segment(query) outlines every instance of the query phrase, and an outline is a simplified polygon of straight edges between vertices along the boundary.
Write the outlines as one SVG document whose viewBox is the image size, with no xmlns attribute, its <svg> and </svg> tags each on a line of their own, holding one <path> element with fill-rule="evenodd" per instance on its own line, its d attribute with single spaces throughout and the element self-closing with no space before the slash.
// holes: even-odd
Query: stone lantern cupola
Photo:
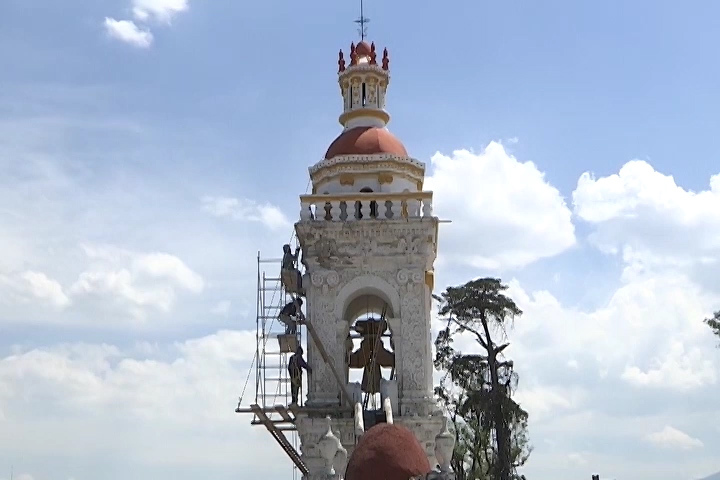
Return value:
<svg viewBox="0 0 720 480">
<path fill-rule="evenodd" d="M 385 127 L 390 120 L 390 116 L 385 110 L 385 97 L 389 81 L 389 59 L 387 49 L 383 50 L 382 64 L 378 64 L 375 44 L 362 41 L 357 46 L 353 43 L 350 48 L 350 62 L 347 68 L 342 49 L 339 54 L 339 82 L 344 102 L 344 110 L 339 119 L 340 123 L 347 129 L 360 126 Z"/>
<path fill-rule="evenodd" d="M 314 194 L 333 195 L 349 193 L 405 193 L 422 191 L 426 164 L 411 157 L 402 142 L 387 129 L 390 116 L 386 109 L 386 94 L 390 79 L 389 68 L 390 61 L 387 48 L 379 56 L 374 43 L 363 42 L 350 45 L 349 60 L 341 49 L 338 61 L 338 80 L 343 101 L 343 108 L 338 120 L 344 128 L 329 146 L 323 159 L 309 169 Z"/>
</svg>

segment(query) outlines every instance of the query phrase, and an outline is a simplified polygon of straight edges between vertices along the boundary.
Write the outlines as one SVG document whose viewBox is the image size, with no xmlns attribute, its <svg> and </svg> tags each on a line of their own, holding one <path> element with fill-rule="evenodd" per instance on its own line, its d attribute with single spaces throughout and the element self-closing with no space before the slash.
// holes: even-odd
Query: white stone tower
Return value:
<svg viewBox="0 0 720 480">
<path fill-rule="evenodd" d="M 327 478 L 327 460 L 323 458 L 319 442 L 328 431 L 328 415 L 333 432 L 351 454 L 358 435 L 374 421 L 390 420 L 411 429 L 425 449 L 431 465 L 436 465 L 435 439 L 443 427 L 443 419 L 435 404 L 433 392 L 433 360 L 431 350 L 431 297 L 437 248 L 438 219 L 432 215 L 432 192 L 422 190 L 426 165 L 409 156 L 404 145 L 385 128 L 390 118 L 385 108 L 385 97 L 390 78 L 387 49 L 379 57 L 374 45 L 363 42 L 351 47 L 347 65 L 341 50 L 339 57 L 339 83 L 344 107 L 339 119 L 344 131 L 330 144 L 324 159 L 309 169 L 313 194 L 300 196 L 300 220 L 295 226 L 306 271 L 303 283 L 306 293 L 306 316 L 310 325 L 306 353 L 312 372 L 308 376 L 307 401 L 304 407 L 296 409 L 296 425 L 301 441 L 302 458 L 309 471 L 305 479 Z M 348 368 L 361 366 L 369 351 L 371 360 L 391 369 L 379 383 L 382 408 L 379 415 L 369 412 L 362 399 L 361 388 L 373 394 L 379 389 L 368 384 L 348 384 Z M 391 348 L 353 347 L 347 336 L 361 330 L 356 322 L 369 317 L 386 320 Z M 371 377 L 381 369 L 366 364 L 365 373 Z M 365 339 L 377 340 L 365 330 Z"/>
</svg>

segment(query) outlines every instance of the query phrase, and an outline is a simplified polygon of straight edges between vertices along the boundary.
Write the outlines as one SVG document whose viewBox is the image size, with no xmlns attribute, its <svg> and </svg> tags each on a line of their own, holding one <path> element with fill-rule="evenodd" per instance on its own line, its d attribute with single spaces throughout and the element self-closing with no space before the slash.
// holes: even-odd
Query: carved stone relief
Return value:
<svg viewBox="0 0 720 480">
<path fill-rule="evenodd" d="M 426 357 L 426 349 L 424 344 L 427 339 L 427 328 L 422 295 L 423 291 L 424 271 L 403 269 L 397 272 L 397 281 L 400 289 L 401 299 L 401 318 L 403 325 L 403 361 L 402 382 L 403 390 L 414 391 L 423 390 L 425 381 L 425 363 L 432 360 Z"/>
<path fill-rule="evenodd" d="M 311 273 L 310 278 L 312 289 L 310 307 L 312 312 L 309 320 L 313 326 L 318 338 L 325 348 L 328 355 L 332 358 L 336 344 L 335 309 L 336 290 L 341 278 L 335 270 L 319 270 Z M 337 383 L 330 367 L 322 358 L 318 350 L 317 354 L 313 354 L 312 361 L 313 372 L 308 401 L 324 403 L 332 402 L 335 394 L 338 390 Z"/>
</svg>

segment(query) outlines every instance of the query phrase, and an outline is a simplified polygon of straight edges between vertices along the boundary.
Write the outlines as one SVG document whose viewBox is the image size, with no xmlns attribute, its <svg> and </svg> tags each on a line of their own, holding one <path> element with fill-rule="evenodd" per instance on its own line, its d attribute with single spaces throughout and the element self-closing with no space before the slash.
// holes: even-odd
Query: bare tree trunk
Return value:
<svg viewBox="0 0 720 480">
<path fill-rule="evenodd" d="M 498 373 L 499 363 L 497 357 L 497 348 L 492 340 L 487 320 L 484 314 L 481 317 L 481 322 L 484 330 L 488 356 L 488 362 L 491 383 L 492 421 L 495 431 L 497 456 L 494 470 L 495 474 L 494 480 L 510 480 L 511 464 L 510 432 L 503 414 L 504 390 L 500 383 Z"/>
</svg>

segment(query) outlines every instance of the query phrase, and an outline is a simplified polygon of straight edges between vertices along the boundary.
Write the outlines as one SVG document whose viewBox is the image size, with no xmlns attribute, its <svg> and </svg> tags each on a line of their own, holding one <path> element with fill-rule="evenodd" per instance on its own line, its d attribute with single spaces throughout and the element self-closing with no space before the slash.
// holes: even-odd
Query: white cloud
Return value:
<svg viewBox="0 0 720 480">
<path fill-rule="evenodd" d="M 534 421 L 554 415 L 559 411 L 573 409 L 583 404 L 585 393 L 582 389 L 576 388 L 565 388 L 557 386 L 547 387 L 540 386 L 534 387 L 530 387 L 524 386 L 517 394 L 516 399 L 527 411 L 532 412 L 532 417 Z"/>
<path fill-rule="evenodd" d="M 712 341 L 698 319 L 718 300 L 706 296 L 684 276 L 667 274 L 638 280 L 621 286 L 610 298 L 606 305 L 591 311 L 565 307 L 547 291 L 527 293 L 516 281 L 510 281 L 510 294 L 525 313 L 515 324 L 513 343 L 528 364 L 558 363 L 570 365 L 566 371 L 588 376 L 590 367 L 599 376 L 605 373 L 638 386 L 650 386 L 667 389 L 690 390 L 717 383 L 715 362 L 707 357 L 712 351 Z M 648 370 L 643 372 L 638 362 Z"/>
<path fill-rule="evenodd" d="M 494 269 L 523 266 L 541 258 L 557 255 L 575 244 L 574 226 L 571 221 L 571 213 L 559 191 L 545 180 L 544 175 L 532 162 L 522 163 L 507 153 L 502 145 L 493 141 L 479 155 L 465 150 L 454 151 L 452 157 L 437 153 L 432 158 L 432 174 L 425 182 L 426 188 L 434 191 L 434 210 L 440 218 L 452 220 L 452 224 L 443 227 L 441 256 L 456 264 L 471 264 L 476 267 Z"/>
<path fill-rule="evenodd" d="M 644 438 L 648 441 L 658 447 L 678 450 L 688 450 L 696 448 L 700 448 L 704 446 L 703 442 L 698 439 L 694 438 L 683 432 L 670 426 L 665 426 L 662 430 L 648 435 Z"/>
<path fill-rule="evenodd" d="M 111 37 L 139 48 L 148 48 L 153 44 L 154 36 L 146 25 L 153 22 L 168 25 L 177 14 L 187 11 L 189 7 L 189 0 L 132 0 L 132 14 L 135 20 L 119 20 L 109 17 L 105 17 L 104 24 L 107 34 Z M 138 24 L 144 24 L 143 28 Z"/>
<path fill-rule="evenodd" d="M 659 268 L 674 268 L 717 271 L 720 261 L 720 174 L 711 177 L 709 190 L 698 192 L 688 191 L 677 185 L 672 177 L 658 172 L 645 161 L 635 160 L 624 165 L 617 174 L 596 179 L 589 172 L 582 175 L 573 194 L 575 213 L 583 220 L 591 224 L 595 230 L 590 238 L 599 248 L 608 253 L 621 254 L 628 267 L 627 274 L 632 275 Z M 708 277 L 708 283 L 718 284 Z"/>
<path fill-rule="evenodd" d="M 231 302 L 227 300 L 218 302 L 211 310 L 211 313 L 222 316 L 226 316 L 229 314 L 231 307 Z"/>
<path fill-rule="evenodd" d="M 203 205 L 203 209 L 212 215 L 219 217 L 228 217 L 239 221 L 256 222 L 261 223 L 271 230 L 277 230 L 290 227 L 290 223 L 286 216 L 276 207 L 270 204 L 259 204 L 253 200 L 241 198 L 204 196 L 201 200 Z"/>
<path fill-rule="evenodd" d="M 186 289 L 194 293 L 202 292 L 204 285 L 203 279 L 197 274 L 190 269 L 178 258 L 172 255 L 165 253 L 152 253 L 150 254 L 138 255 L 133 261 L 133 269 L 141 274 L 146 274 L 151 277 L 169 280 Z"/>
<path fill-rule="evenodd" d="M 181 259 L 166 253 L 137 253 L 111 246 L 94 246 L 84 245 L 83 249 L 92 263 L 89 268 L 81 273 L 69 290 L 73 297 L 106 296 L 128 305 L 132 313 L 141 319 L 146 315 L 145 307 L 153 308 L 163 312 L 169 312 L 175 301 L 177 288 L 200 294 L 204 287 L 204 281 L 201 276 L 194 272 Z"/>
<path fill-rule="evenodd" d="M 140 28 L 135 22 L 128 20 L 117 20 L 113 18 L 106 17 L 104 21 L 104 25 L 107 33 L 110 37 L 139 48 L 149 48 L 152 44 L 154 39 L 153 35 L 149 30 Z"/>
<path fill-rule="evenodd" d="M 588 465 L 588 462 L 584 455 L 583 455 L 579 453 L 572 453 L 567 456 L 568 462 L 572 465 L 583 466 Z"/>
<path fill-rule="evenodd" d="M 78 461 L 113 462 L 119 449 L 123 451 L 123 464 L 113 468 L 127 468 L 127 473 L 138 470 L 137 464 L 167 467 L 169 458 L 176 465 L 225 471 L 229 478 L 233 471 L 253 472 L 256 476 L 264 471 L 273 476 L 290 470 L 290 461 L 277 461 L 280 449 L 263 429 L 251 430 L 251 416 L 242 417 L 233 412 L 255 349 L 255 332 L 222 330 L 213 334 L 163 346 L 151 353 L 145 349 L 121 348 L 108 345 L 71 344 L 27 350 L 16 346 L 14 353 L 0 360 L 0 405 L 6 413 L 0 444 L 0 451 L 12 457 L 23 451 L 39 456 L 53 455 Z M 251 383 L 247 390 L 246 404 L 250 402 L 254 387 Z M 56 441 L 67 437 L 70 431 L 73 442 Z M 238 451 L 253 451 L 253 455 L 236 455 Z"/>
<path fill-rule="evenodd" d="M 152 21 L 152 20 L 164 23 L 170 23 L 173 17 L 179 13 L 186 12 L 189 8 L 189 4 L 188 0 L 132 0 L 132 9 L 134 17 L 138 20 L 144 22 Z"/>
<path fill-rule="evenodd" d="M 681 342 L 672 342 L 669 351 L 665 351 L 651 360 L 651 365 L 645 372 L 636 366 L 627 366 L 622 375 L 623 379 L 636 386 L 669 387 L 681 390 L 689 390 L 699 387 L 716 383 L 716 373 L 712 357 L 708 357 L 706 352 L 695 347 L 689 352 L 685 352 L 685 345 Z"/>
<path fill-rule="evenodd" d="M 27 271 L 21 274 L 9 275 L 4 275 L 0 273 L 0 294 L 5 293 L 5 302 L 17 301 L 25 303 L 39 299 L 59 310 L 63 309 L 71 304 L 71 301 L 64 291 L 60 283 L 55 280 L 48 277 L 45 273 L 33 271 Z"/>
</svg>

